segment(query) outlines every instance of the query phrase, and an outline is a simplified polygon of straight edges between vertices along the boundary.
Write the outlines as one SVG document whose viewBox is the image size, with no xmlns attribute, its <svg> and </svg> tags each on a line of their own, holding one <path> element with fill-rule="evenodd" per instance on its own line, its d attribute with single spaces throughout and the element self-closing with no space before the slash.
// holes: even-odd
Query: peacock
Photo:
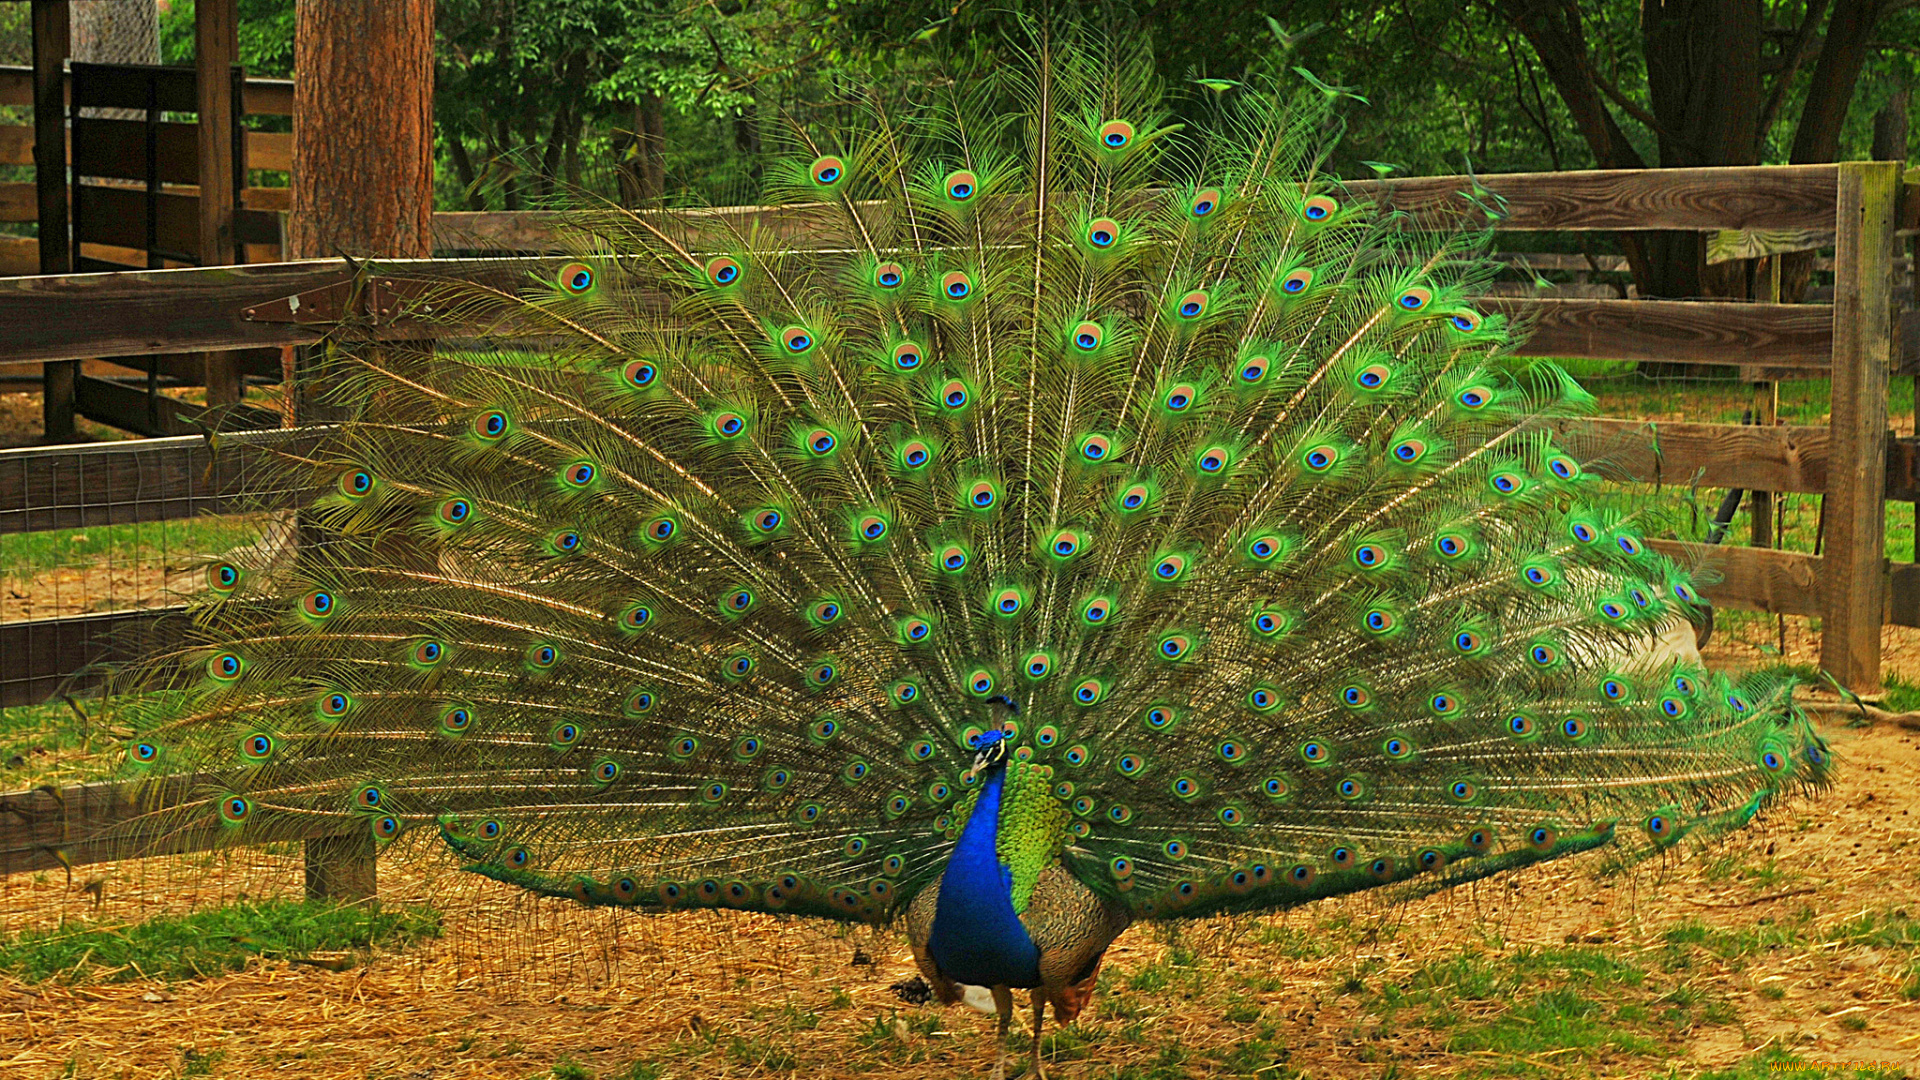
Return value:
<svg viewBox="0 0 1920 1080">
<path fill-rule="evenodd" d="M 279 449 L 279 469 L 311 480 L 297 559 L 212 561 L 189 630 L 128 675 L 126 773 L 171 785 L 129 842 L 194 828 L 252 844 L 337 818 L 386 847 L 411 834 L 478 875 L 555 899 L 656 911 L 714 908 L 904 926 L 919 970 L 939 1001 L 989 996 L 998 1018 L 993 1075 L 1004 1076 L 1016 991 L 1032 1009 L 1034 1077 L 1046 1008 L 1069 1024 L 1091 997 L 1105 949 L 1135 921 L 1245 915 L 1382 886 L 1425 891 L 1608 845 L 1629 856 L 1747 823 L 1766 803 L 1821 785 L 1832 763 L 1780 677 L 1718 675 L 1645 646 L 1703 604 L 1687 571 L 1650 548 L 1639 520 L 1545 424 L 1592 401 L 1559 367 L 1511 355 L 1520 327 L 1471 303 L 1493 271 L 1474 230 L 1434 230 L 1344 188 L 1328 166 L 1344 90 L 1290 75 L 1208 87 L 1205 124 L 1178 124 L 1137 45 L 1042 38 L 991 77 L 945 81 L 909 105 L 872 95 L 833 131 L 793 122 L 758 215 L 584 208 L 568 218 L 569 257 L 503 287 L 449 285 L 414 300 L 414 315 L 487 325 L 500 344 L 338 352 L 322 386 L 344 416 L 313 449 Z"/>
</svg>

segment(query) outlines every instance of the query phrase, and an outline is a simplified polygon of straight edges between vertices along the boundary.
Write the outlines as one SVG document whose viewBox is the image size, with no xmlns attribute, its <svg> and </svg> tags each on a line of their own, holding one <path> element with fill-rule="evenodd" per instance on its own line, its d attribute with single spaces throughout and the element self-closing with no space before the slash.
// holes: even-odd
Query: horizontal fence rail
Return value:
<svg viewBox="0 0 1920 1080">
<path fill-rule="evenodd" d="M 180 776 L 149 784 L 102 782 L 0 794 L 0 876 L 24 872 L 66 869 L 108 861 L 204 851 L 225 846 L 224 829 L 216 823 L 202 829 L 179 831 L 141 841 L 137 823 L 169 806 L 203 795 L 209 786 L 218 787 L 218 776 Z M 357 823 L 350 819 L 311 814 L 277 825 L 275 841 L 342 839 Z M 366 847 L 371 854 L 370 833 Z"/>
<path fill-rule="evenodd" d="M 289 508 L 297 505 L 309 494 L 276 469 L 266 455 L 221 451 L 205 437 L 199 435 L 83 445 L 0 450 L 0 534 L 171 520 L 200 515 Z M 279 450 L 303 455 L 317 446 L 324 428 L 235 433 L 220 437 L 219 448 Z"/>
<path fill-rule="evenodd" d="M 288 297 L 324 297 L 352 286 L 356 273 L 337 260 L 114 273 L 0 278 L 0 360 L 47 361 L 309 344 L 334 327 L 286 309 Z M 1678 301 L 1483 297 L 1476 302 L 1486 311 L 1502 313 L 1528 328 L 1529 338 L 1516 350 L 1518 355 L 1759 366 L 1817 378 L 1831 367 L 1832 306 Z M 552 258 L 392 260 L 366 267 L 371 281 L 470 281 L 515 289 L 558 268 Z M 497 330 L 495 322 L 473 325 L 402 318 L 355 328 L 355 333 L 374 340 L 456 336 Z M 1920 317 L 1909 311 L 1898 371 L 1920 370 Z"/>
</svg>

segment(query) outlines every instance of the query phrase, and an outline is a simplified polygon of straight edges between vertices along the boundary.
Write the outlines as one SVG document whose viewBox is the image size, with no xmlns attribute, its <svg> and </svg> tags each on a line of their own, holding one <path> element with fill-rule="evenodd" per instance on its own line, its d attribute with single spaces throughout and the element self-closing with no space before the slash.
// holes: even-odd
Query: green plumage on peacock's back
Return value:
<svg viewBox="0 0 1920 1080">
<path fill-rule="evenodd" d="M 1068 1017 L 1103 947 L 1130 921 L 1272 908 L 1395 882 L 1437 886 L 1606 844 L 1645 850 L 1748 820 L 1766 800 L 1821 782 L 1827 754 L 1776 678 L 1728 678 L 1645 654 L 1648 641 L 1700 603 L 1686 574 L 1650 547 L 1539 422 L 1585 401 L 1561 371 L 1504 357 L 1515 329 L 1469 302 L 1491 273 L 1473 239 L 1420 233 L 1324 173 L 1334 93 L 1317 83 L 1233 90 L 1209 132 L 1174 128 L 1140 65 L 1050 46 L 982 94 L 957 85 L 905 116 L 876 105 L 849 131 L 796 130 L 764 216 L 603 212 L 577 218 L 577 261 L 515 292 L 463 292 L 460 311 L 542 339 L 544 351 L 348 357 L 336 391 L 360 411 L 315 453 L 288 464 L 316 475 L 308 542 L 291 568 L 215 564 L 192 636 L 159 665 L 192 686 L 135 703 L 128 771 L 200 777 L 193 798 L 142 824 L 143 833 L 221 823 L 238 842 L 289 834 L 321 814 L 355 818 L 382 844 L 410 830 L 437 831 L 468 870 L 548 895 L 643 908 L 717 907 L 882 922 L 916 909 L 915 950 L 945 997 L 966 983 L 1045 990 Z"/>
</svg>

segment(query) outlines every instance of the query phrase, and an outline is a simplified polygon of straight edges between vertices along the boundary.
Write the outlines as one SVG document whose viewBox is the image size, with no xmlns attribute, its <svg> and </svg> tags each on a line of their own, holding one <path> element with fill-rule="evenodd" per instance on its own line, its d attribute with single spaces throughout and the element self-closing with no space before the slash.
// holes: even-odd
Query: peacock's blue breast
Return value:
<svg viewBox="0 0 1920 1080">
<path fill-rule="evenodd" d="M 1012 906 L 1012 872 L 999 858 L 996 842 L 1005 770 L 997 768 L 987 779 L 941 880 L 934 920 L 927 949 L 941 973 L 958 982 L 986 986 L 1034 987 L 1040 985 L 1039 951 Z"/>
</svg>

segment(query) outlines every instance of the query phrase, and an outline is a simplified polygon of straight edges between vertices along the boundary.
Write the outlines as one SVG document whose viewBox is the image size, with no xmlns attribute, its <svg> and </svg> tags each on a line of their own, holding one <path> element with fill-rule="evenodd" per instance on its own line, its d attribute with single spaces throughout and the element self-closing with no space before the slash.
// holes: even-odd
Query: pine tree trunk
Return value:
<svg viewBox="0 0 1920 1080">
<path fill-rule="evenodd" d="M 431 252 L 433 152 L 433 0 L 384 0 L 372 4 L 349 0 L 298 0 L 296 11 L 295 142 L 287 242 L 289 258 L 348 256 L 427 257 Z"/>
<path fill-rule="evenodd" d="M 430 257 L 432 241 L 434 33 L 434 0 L 296 0 L 295 143 L 292 176 L 292 206 L 287 229 L 287 257 Z M 307 841 L 305 853 L 308 897 L 342 902 L 369 902 L 377 897 L 372 844 L 364 829 L 348 836 Z M 332 342 L 302 350 L 294 409 L 301 423 L 338 418 L 320 395 L 326 375 L 324 351 L 337 347 Z M 304 515 L 296 522 L 301 546 L 326 542 L 326 533 Z"/>
</svg>

